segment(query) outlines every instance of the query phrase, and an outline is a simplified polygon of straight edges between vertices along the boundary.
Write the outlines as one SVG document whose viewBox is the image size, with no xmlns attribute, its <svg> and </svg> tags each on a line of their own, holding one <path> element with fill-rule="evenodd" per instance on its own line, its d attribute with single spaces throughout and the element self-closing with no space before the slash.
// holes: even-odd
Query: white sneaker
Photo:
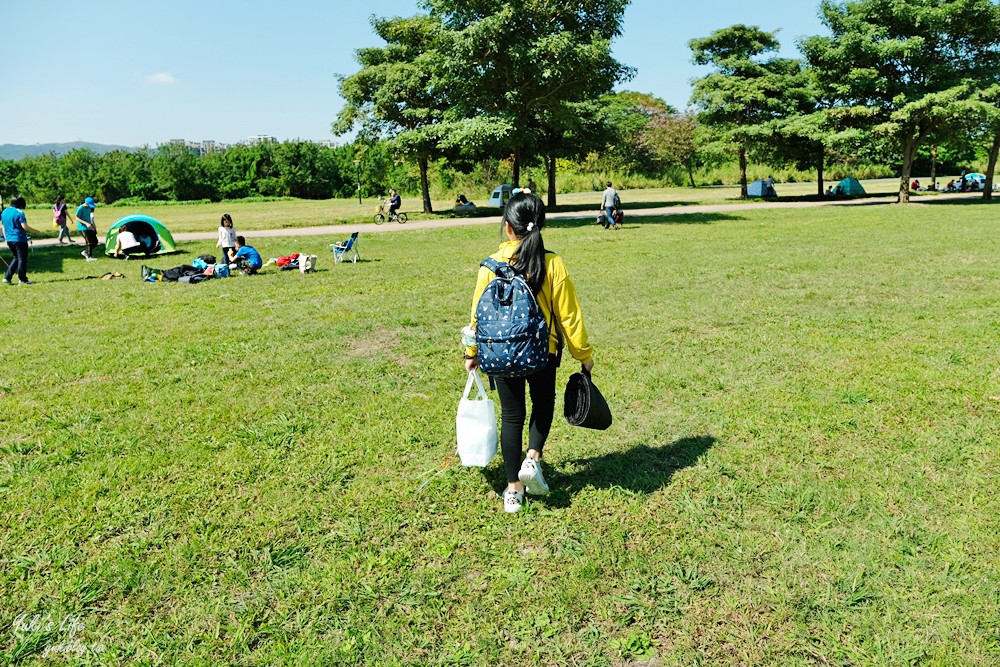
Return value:
<svg viewBox="0 0 1000 667">
<path fill-rule="evenodd" d="M 516 513 L 522 509 L 524 497 L 524 493 L 509 488 L 505 490 L 503 495 L 504 505 L 504 511 L 507 513 Z"/>
<path fill-rule="evenodd" d="M 86 257 L 86 261 L 90 262 L 93 261 L 97 261 L 97 258 L 91 257 Z"/>
<path fill-rule="evenodd" d="M 88 258 L 86 251 L 82 251 L 81 254 L 84 258 Z"/>
<path fill-rule="evenodd" d="M 542 472 L 541 463 L 527 457 L 522 464 L 518 476 L 519 480 L 525 485 L 527 493 L 531 495 L 545 495 L 549 493 L 549 487 L 545 481 Z"/>
</svg>

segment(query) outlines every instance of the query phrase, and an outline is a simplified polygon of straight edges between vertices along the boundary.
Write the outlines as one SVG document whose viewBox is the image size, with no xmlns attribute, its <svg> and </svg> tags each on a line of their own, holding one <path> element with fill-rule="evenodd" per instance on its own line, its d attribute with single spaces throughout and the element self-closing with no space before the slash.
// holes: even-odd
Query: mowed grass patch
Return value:
<svg viewBox="0 0 1000 667">
<path fill-rule="evenodd" d="M 89 664 L 739 664 L 989 665 L 1000 659 L 997 419 L 1000 269 L 995 208 L 978 205 L 775 210 L 629 220 L 624 231 L 553 225 L 544 238 L 567 261 L 581 295 L 596 354 L 595 378 L 614 409 L 615 425 L 606 433 L 572 429 L 559 419 L 545 451 L 552 494 L 512 517 L 502 513 L 500 458 L 484 471 L 453 468 L 419 492 L 421 477 L 453 450 L 455 409 L 463 384 L 458 331 L 467 321 L 477 263 L 496 246 L 499 230 L 481 227 L 381 234 L 362 239 L 362 263 L 334 266 L 324 239 L 268 239 L 258 246 L 265 257 L 305 250 L 322 256 L 316 275 L 274 271 L 195 285 L 139 283 L 137 262 L 86 262 L 60 247 L 35 250 L 35 287 L 4 287 L 0 324 L 8 345 L 0 393 L 0 648 L 10 664 L 53 658 Z M 185 253 L 146 262 L 165 269 L 213 246 L 183 244 Z M 126 272 L 125 281 L 82 280 L 112 270 Z M 560 387 L 576 368 L 568 357 L 559 372 Z M 72 640 L 96 653 L 71 654 Z"/>
</svg>

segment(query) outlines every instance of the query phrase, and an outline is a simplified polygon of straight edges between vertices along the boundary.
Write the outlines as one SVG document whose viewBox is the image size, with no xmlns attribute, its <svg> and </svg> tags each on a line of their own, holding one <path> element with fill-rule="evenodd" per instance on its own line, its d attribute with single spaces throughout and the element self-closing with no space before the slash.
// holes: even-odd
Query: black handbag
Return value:
<svg viewBox="0 0 1000 667">
<path fill-rule="evenodd" d="M 564 415 L 570 425 L 600 430 L 605 430 L 612 425 L 612 415 L 606 400 L 593 382 L 589 373 L 581 372 L 572 374 L 567 384 L 564 399 Z"/>
</svg>

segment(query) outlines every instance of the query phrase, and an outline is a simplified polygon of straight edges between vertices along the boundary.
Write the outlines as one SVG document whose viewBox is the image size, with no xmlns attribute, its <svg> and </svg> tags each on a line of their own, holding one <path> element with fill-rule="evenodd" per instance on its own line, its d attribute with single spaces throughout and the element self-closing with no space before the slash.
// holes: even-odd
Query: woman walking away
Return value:
<svg viewBox="0 0 1000 667">
<path fill-rule="evenodd" d="M 532 495 L 543 495 L 550 491 L 542 473 L 541 459 L 554 414 L 556 372 L 564 340 L 573 356 L 589 373 L 594 364 L 580 304 L 567 268 L 559 256 L 545 250 L 541 232 L 545 222 L 545 206 L 536 195 L 521 190 L 511 197 L 504 212 L 503 231 L 508 239 L 491 258 L 499 262 L 506 262 L 525 280 L 535 297 L 549 326 L 548 361 L 544 367 L 525 377 L 494 377 L 502 408 L 501 431 L 501 447 L 508 485 L 503 495 L 505 512 L 519 512 L 523 503 L 525 490 Z M 481 266 L 473 298 L 471 328 L 476 329 L 479 299 L 495 276 L 490 269 Z M 526 385 L 532 402 L 527 456 L 522 463 L 523 432 L 526 416 Z M 468 346 L 465 352 L 465 369 L 472 371 L 478 368 L 477 346 Z"/>
<path fill-rule="evenodd" d="M 68 209 L 65 203 L 63 195 L 59 195 L 54 203 L 53 208 L 54 223 L 59 229 L 58 238 L 59 244 L 69 243 L 74 244 L 67 226 L 68 218 Z"/>
<path fill-rule="evenodd" d="M 231 215 L 227 213 L 222 215 L 220 226 L 218 229 L 218 240 L 216 246 L 222 249 L 222 257 L 219 261 L 223 263 L 228 263 L 230 252 L 236 253 L 236 232 L 233 226 L 233 221 Z"/>
<path fill-rule="evenodd" d="M 78 231 L 82 234 L 85 240 L 85 250 L 81 253 L 87 261 L 97 261 L 93 255 L 93 251 L 99 243 L 97 238 L 96 225 L 94 218 L 94 210 L 96 207 L 96 201 L 91 197 L 86 197 L 84 203 L 76 209 L 75 215 L 77 224 Z"/>
<path fill-rule="evenodd" d="M 6 242 L 13 255 L 3 279 L 4 284 L 10 285 L 13 276 L 16 271 L 20 285 L 30 285 L 34 283 L 27 278 L 28 258 L 28 233 L 37 234 L 41 233 L 28 225 L 24 211 L 26 203 L 23 197 L 16 196 L 12 199 L 10 208 L 4 209 L 0 217 Z"/>
</svg>

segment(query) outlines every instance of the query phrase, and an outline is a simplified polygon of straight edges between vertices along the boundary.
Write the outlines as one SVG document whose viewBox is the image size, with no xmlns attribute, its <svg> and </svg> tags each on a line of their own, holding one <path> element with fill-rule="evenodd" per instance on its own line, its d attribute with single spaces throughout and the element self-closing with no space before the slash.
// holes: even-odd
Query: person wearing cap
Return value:
<svg viewBox="0 0 1000 667">
<path fill-rule="evenodd" d="M 38 234 L 39 232 L 27 224 L 24 212 L 26 203 L 23 197 L 17 196 L 12 199 L 10 208 L 4 209 L 0 217 L 6 242 L 13 255 L 3 279 L 4 284 L 10 285 L 15 272 L 17 273 L 20 284 L 26 285 L 34 284 L 27 278 L 28 256 L 28 233 Z"/>
<path fill-rule="evenodd" d="M 85 249 L 81 253 L 87 261 L 97 261 L 93 255 L 93 251 L 99 243 L 97 236 L 96 226 L 94 218 L 94 210 L 96 207 L 96 201 L 91 197 L 86 197 L 83 204 L 77 208 L 75 214 L 78 230 L 84 238 L 85 242 Z"/>
</svg>

